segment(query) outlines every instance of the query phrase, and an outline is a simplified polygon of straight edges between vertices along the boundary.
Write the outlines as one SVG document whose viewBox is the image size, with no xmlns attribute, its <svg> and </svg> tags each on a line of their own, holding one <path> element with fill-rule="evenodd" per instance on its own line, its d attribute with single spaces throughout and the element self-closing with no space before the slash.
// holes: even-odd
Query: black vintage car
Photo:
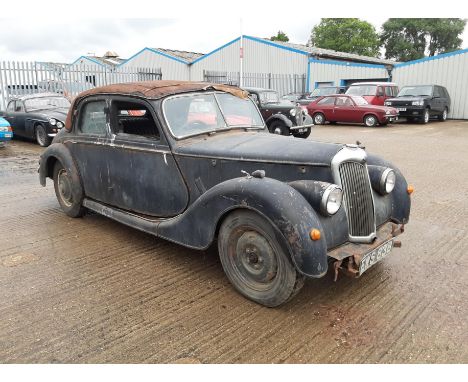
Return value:
<svg viewBox="0 0 468 382">
<path fill-rule="evenodd" d="M 450 110 L 451 100 L 446 88 L 438 85 L 417 85 L 415 86 L 404 86 L 399 92 L 396 98 L 390 98 L 385 101 L 385 105 L 395 107 L 399 112 L 399 117 L 405 117 L 410 121 L 417 120 L 422 123 L 428 123 L 431 117 L 435 117 L 441 121 L 445 121 Z"/>
<path fill-rule="evenodd" d="M 64 123 L 70 104 L 68 99 L 55 93 L 37 93 L 39 94 L 26 95 L 16 98 L 11 99 L 8 103 L 6 112 L 0 112 L 0 116 L 2 116 L 9 121 L 15 136 L 19 136 L 36 140 L 38 144 L 44 147 L 49 145 L 52 141 L 53 137 L 64 127 Z"/>
<path fill-rule="evenodd" d="M 312 118 L 308 114 L 306 108 L 299 105 L 288 100 L 280 100 L 278 93 L 274 90 L 258 88 L 244 88 L 257 105 L 268 128 L 271 133 L 282 135 L 292 135 L 299 138 L 306 138 L 310 135 L 313 124 Z"/>
<path fill-rule="evenodd" d="M 193 82 L 155 81 L 105 86 L 84 92 L 75 99 L 63 129 L 41 156 L 39 172 L 41 185 L 46 186 L 46 178 L 53 179 L 56 196 L 63 211 L 71 217 L 80 217 L 88 209 L 145 232 L 194 249 L 203 250 L 217 242 L 221 263 L 232 285 L 245 296 L 270 308 L 285 303 L 299 291 L 305 278 L 323 278 L 331 264 L 336 276 L 339 270 L 356 277 L 390 253 L 393 247 L 402 244 L 395 240 L 409 219 L 411 190 L 402 174 L 395 166 L 355 145 L 322 143 L 269 134 L 255 105 L 242 90 L 231 86 Z"/>
</svg>

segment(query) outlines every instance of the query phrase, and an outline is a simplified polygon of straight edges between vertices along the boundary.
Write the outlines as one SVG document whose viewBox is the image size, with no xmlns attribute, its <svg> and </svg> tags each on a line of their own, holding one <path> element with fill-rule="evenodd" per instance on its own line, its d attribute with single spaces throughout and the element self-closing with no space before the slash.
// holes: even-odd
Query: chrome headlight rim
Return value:
<svg viewBox="0 0 468 382">
<path fill-rule="evenodd" d="M 289 114 L 293 117 L 297 116 L 296 115 L 296 109 L 294 108 L 295 109 L 291 109 L 289 112 Z"/>
<path fill-rule="evenodd" d="M 335 184 L 330 184 L 325 190 L 322 196 L 322 198 L 320 204 L 320 209 L 322 213 L 326 216 L 332 216 L 336 214 L 340 209 L 342 205 L 343 199 L 343 195 L 341 187 Z M 330 209 L 329 202 L 331 202 L 330 197 L 335 191 L 339 191 L 340 196 L 338 204 L 335 199 L 335 203 L 339 205 L 338 206 L 332 209 L 331 208 Z"/>
<path fill-rule="evenodd" d="M 57 128 L 61 129 L 62 128 L 64 127 L 64 123 L 60 121 L 57 121 L 56 124 Z"/>
<path fill-rule="evenodd" d="M 55 126 L 57 124 L 57 120 L 54 118 L 50 118 L 48 121 L 50 125 Z"/>
<path fill-rule="evenodd" d="M 394 189 L 396 182 L 396 175 L 395 171 L 391 168 L 387 168 L 382 172 L 381 176 L 380 181 L 379 187 L 380 185 L 380 193 L 383 195 L 390 194 Z"/>
</svg>

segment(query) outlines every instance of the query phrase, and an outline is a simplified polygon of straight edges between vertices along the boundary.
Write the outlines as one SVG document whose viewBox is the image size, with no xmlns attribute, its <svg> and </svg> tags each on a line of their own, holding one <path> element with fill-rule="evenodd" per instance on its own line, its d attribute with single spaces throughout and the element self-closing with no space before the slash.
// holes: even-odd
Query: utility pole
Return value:
<svg viewBox="0 0 468 382">
<path fill-rule="evenodd" d="M 243 58 L 244 54 L 243 49 L 243 40 L 242 21 L 242 17 L 240 20 L 240 34 L 241 32 L 240 41 L 240 49 L 239 53 L 240 61 L 239 83 L 239 87 L 243 88 Z"/>
</svg>

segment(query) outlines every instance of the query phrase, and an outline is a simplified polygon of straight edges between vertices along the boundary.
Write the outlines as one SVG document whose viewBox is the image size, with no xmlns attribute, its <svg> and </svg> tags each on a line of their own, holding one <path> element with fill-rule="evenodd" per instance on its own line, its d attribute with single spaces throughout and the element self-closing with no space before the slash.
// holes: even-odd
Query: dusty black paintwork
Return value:
<svg viewBox="0 0 468 382">
<path fill-rule="evenodd" d="M 156 141 L 129 137 L 119 140 L 112 133 L 113 121 L 108 119 L 110 130 L 102 137 L 85 136 L 77 131 L 81 106 L 92 99 L 105 99 L 109 106 L 114 98 L 122 95 L 89 95 L 76 104 L 77 116 L 69 131 L 60 131 L 52 145 L 41 155 L 39 173 L 41 184 L 45 185 L 47 177 L 52 177 L 53 166 L 58 160 L 67 168 L 77 185 L 76 197 L 84 206 L 130 226 L 191 248 L 204 249 L 213 243 L 222 220 L 232 211 L 239 209 L 250 209 L 266 218 L 273 226 L 279 240 L 290 255 L 298 271 L 310 277 L 322 277 L 328 269 L 327 252 L 348 242 L 348 226 L 346 213 L 343 207 L 332 217 L 320 213 L 319 202 L 325 186 L 334 182 L 330 163 L 344 145 L 323 143 L 270 134 L 265 129 L 257 131 L 238 129 L 177 140 L 172 137 L 162 114 L 162 99 L 148 100 L 143 97 L 129 97 L 149 107 L 159 129 L 160 139 Z M 389 221 L 405 223 L 409 220 L 410 205 L 406 180 L 396 168 L 379 157 L 369 156 L 366 162 L 372 172 L 372 165 L 394 168 L 397 174 L 396 188 L 390 195 L 381 195 L 373 190 L 377 227 Z M 324 238 L 316 241 L 310 239 L 309 233 L 312 228 L 320 230 Z M 245 174 L 264 169 L 266 177 L 262 178 L 251 177 Z"/>
</svg>

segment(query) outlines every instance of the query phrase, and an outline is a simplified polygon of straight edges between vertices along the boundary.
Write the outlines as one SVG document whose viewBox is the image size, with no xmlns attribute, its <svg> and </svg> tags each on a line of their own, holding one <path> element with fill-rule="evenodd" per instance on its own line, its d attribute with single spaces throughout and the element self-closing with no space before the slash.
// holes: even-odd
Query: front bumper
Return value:
<svg viewBox="0 0 468 382">
<path fill-rule="evenodd" d="M 424 116 L 425 108 L 424 106 L 391 106 L 395 108 L 399 111 L 399 116 L 402 117 L 422 117 Z"/>
<path fill-rule="evenodd" d="M 292 131 L 294 130 L 297 130 L 306 128 L 310 128 L 314 126 L 314 124 L 305 124 L 307 125 L 303 125 L 293 126 L 288 129 Z"/>
<path fill-rule="evenodd" d="M 349 276 L 359 277 L 359 267 L 362 257 L 383 244 L 404 232 L 404 225 L 388 222 L 379 227 L 376 233 L 376 238 L 373 242 L 368 244 L 364 243 L 353 243 L 349 242 L 338 247 L 326 253 L 328 257 L 334 259 L 335 276 L 335 280 L 339 269 Z M 400 242 L 395 241 L 393 246 L 397 247 L 402 246 Z M 340 267 L 344 261 L 348 263 L 346 267 Z"/>
</svg>

